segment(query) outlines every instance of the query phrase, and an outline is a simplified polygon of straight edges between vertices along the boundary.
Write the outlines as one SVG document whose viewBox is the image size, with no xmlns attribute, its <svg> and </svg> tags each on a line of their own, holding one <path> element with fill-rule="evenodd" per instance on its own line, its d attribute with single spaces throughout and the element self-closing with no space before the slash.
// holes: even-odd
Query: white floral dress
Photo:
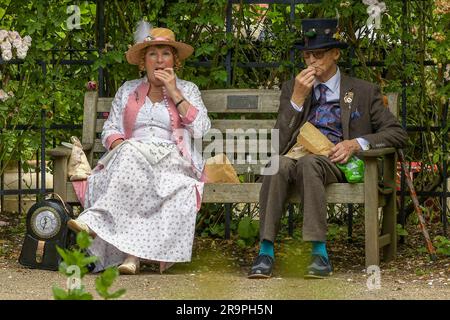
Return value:
<svg viewBox="0 0 450 320">
<path fill-rule="evenodd" d="M 199 181 L 193 172 L 189 161 L 182 157 L 171 137 L 171 131 L 169 113 L 164 102 L 153 103 L 146 97 L 146 101 L 138 113 L 133 132 L 133 136 L 117 147 L 99 162 L 105 164 L 102 170 L 95 170 L 88 180 L 88 187 L 86 192 L 85 209 L 80 215 L 78 219 L 88 225 L 97 235 L 89 251 L 99 258 L 94 271 L 100 271 L 107 267 L 121 264 L 129 253 L 145 260 L 160 262 L 160 268 L 164 269 L 176 262 L 190 261 L 195 228 L 197 208 L 197 191 L 201 195 L 203 191 L 203 183 Z"/>
</svg>

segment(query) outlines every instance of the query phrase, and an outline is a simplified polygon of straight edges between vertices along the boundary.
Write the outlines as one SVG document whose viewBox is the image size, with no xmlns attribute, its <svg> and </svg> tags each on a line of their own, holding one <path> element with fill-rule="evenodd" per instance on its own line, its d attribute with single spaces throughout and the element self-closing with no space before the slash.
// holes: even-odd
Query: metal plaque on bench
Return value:
<svg viewBox="0 0 450 320">
<path fill-rule="evenodd" d="M 228 96 L 227 97 L 227 109 L 258 109 L 259 96 L 257 95 L 240 95 L 232 96 L 234 95 L 230 95 Z"/>
</svg>

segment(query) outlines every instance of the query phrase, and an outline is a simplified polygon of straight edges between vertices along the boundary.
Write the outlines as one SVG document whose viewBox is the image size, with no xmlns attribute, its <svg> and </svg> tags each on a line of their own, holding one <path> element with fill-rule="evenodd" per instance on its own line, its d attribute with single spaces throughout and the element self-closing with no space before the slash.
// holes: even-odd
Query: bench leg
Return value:
<svg viewBox="0 0 450 320">
<path fill-rule="evenodd" d="M 293 222 L 294 210 L 294 205 L 291 203 L 289 203 L 288 208 L 288 233 L 291 238 L 293 235 L 293 226 L 294 220 Z"/>
<path fill-rule="evenodd" d="M 230 235 L 231 217 L 231 210 L 232 204 L 230 203 L 225 203 L 225 239 L 230 239 Z"/>
<path fill-rule="evenodd" d="M 365 249 L 366 267 L 373 265 L 379 266 L 379 243 L 378 236 L 379 238 L 378 223 L 378 193 L 377 184 L 378 186 L 377 160 L 372 158 L 365 159 L 365 182 L 364 184 L 365 198 Z"/>
<path fill-rule="evenodd" d="M 62 199 L 63 201 L 67 201 L 67 192 L 66 188 L 67 174 L 67 165 L 68 157 L 58 157 L 54 159 L 54 162 L 53 187 L 54 191 L 54 192 L 58 194 Z"/>
<path fill-rule="evenodd" d="M 397 232 L 396 228 L 397 222 L 396 212 L 397 214 L 396 201 L 396 189 L 395 176 L 396 154 L 390 154 L 385 157 L 384 174 L 384 182 L 386 186 L 390 187 L 394 190 L 391 195 L 387 196 L 387 201 L 386 205 L 383 210 L 383 215 L 382 234 L 390 234 L 390 243 L 383 248 L 383 257 L 385 261 L 390 261 L 394 259 L 396 255 L 397 249 Z"/>
</svg>

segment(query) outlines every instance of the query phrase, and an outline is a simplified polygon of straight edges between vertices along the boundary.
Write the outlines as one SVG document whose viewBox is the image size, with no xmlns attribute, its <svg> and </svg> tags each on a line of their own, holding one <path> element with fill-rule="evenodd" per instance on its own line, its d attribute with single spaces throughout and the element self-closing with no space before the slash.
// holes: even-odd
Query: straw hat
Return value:
<svg viewBox="0 0 450 320">
<path fill-rule="evenodd" d="M 144 31 L 144 39 L 142 36 L 142 29 L 141 32 L 141 36 L 140 37 L 144 40 L 136 39 L 136 33 L 135 38 L 136 44 L 130 47 L 126 53 L 127 61 L 131 64 L 135 65 L 139 65 L 140 60 L 141 56 L 141 50 L 149 46 L 154 45 L 166 45 L 174 47 L 177 51 L 179 59 L 183 60 L 189 57 L 193 53 L 194 49 L 193 47 L 189 45 L 175 40 L 175 34 L 170 29 L 164 28 L 149 28 Z"/>
</svg>

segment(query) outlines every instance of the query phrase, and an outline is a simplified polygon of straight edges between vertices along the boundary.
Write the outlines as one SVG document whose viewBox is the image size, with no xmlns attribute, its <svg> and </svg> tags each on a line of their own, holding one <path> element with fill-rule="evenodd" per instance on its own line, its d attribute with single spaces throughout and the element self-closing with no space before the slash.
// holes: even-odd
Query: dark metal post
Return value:
<svg viewBox="0 0 450 320">
<path fill-rule="evenodd" d="M 40 164 L 39 150 L 37 150 L 36 153 L 35 173 L 36 179 L 36 189 L 39 188 L 40 182 L 39 176 L 39 172 L 40 170 L 38 169 Z M 39 199 L 38 194 L 38 193 L 36 193 L 35 200 L 37 203 Z M 45 159 L 42 159 L 43 162 L 45 162 Z"/>
<path fill-rule="evenodd" d="M 0 204 L 1 210 L 0 212 L 5 211 L 4 206 L 4 192 L 3 194 L 4 188 L 4 173 L 2 173 L 0 177 Z M 0 161 L 0 168 L 4 167 L 3 166 L 3 161 Z M 3 130 L 0 130 L 0 134 L 2 134 Z"/>
<path fill-rule="evenodd" d="M 105 12 L 104 7 L 104 0 L 97 0 L 96 14 L 97 16 L 97 24 L 98 22 L 97 29 L 98 33 L 97 46 L 99 54 L 99 58 L 101 58 L 103 50 L 105 46 L 104 23 L 104 16 Z M 105 94 L 104 71 L 102 67 L 100 67 L 98 73 L 98 80 L 99 96 L 103 98 Z"/>
<path fill-rule="evenodd" d="M 443 191 L 441 199 L 442 203 L 442 214 L 441 218 L 443 225 L 443 233 L 447 238 L 447 227 L 448 223 L 447 214 L 447 190 L 448 186 L 447 181 L 447 172 L 448 162 L 447 145 L 446 147 L 447 139 L 443 138 L 442 146 L 443 162 Z M 443 114 L 442 126 L 441 128 L 442 132 L 448 135 L 446 132 L 447 123 L 448 109 L 448 99 L 444 107 Z"/>
<path fill-rule="evenodd" d="M 46 126 L 45 128 L 46 113 L 44 109 L 42 109 L 41 112 L 41 131 L 40 129 L 41 137 L 41 161 L 40 166 L 41 164 L 41 185 L 39 193 L 40 195 L 44 195 L 46 191 L 46 166 L 45 157 L 46 135 Z M 46 77 L 46 63 L 42 62 L 41 66 L 44 77 Z"/>
<path fill-rule="evenodd" d="M 22 188 L 22 169 L 21 162 L 22 161 L 18 160 L 18 178 L 19 176 L 18 183 L 18 191 L 19 189 L 18 198 L 18 210 L 19 216 L 22 212 L 22 192 L 21 194 Z M 21 147 L 20 144 L 19 147 Z"/>
<path fill-rule="evenodd" d="M 292 64 L 291 75 L 292 78 L 295 78 L 297 70 L 296 71 L 295 56 L 295 50 L 296 49 L 292 48 L 290 50 L 290 60 Z M 295 4 L 293 0 L 290 5 L 291 10 L 290 13 L 291 32 L 293 32 L 295 29 L 293 27 L 295 20 Z"/>
<path fill-rule="evenodd" d="M 406 185 L 405 174 L 403 170 L 401 172 L 401 187 L 400 194 L 401 192 L 400 201 L 400 218 L 402 226 L 404 227 L 406 223 L 405 200 L 405 193 Z M 407 1 L 403 0 L 402 15 L 402 43 L 403 41 L 402 50 L 402 58 L 403 66 L 406 66 L 406 54 L 405 49 L 406 45 L 404 36 L 407 31 Z M 406 131 L 406 103 L 407 105 L 406 96 L 406 81 L 405 76 L 403 73 L 402 88 L 402 126 Z M 400 239 L 401 243 L 404 243 L 404 238 L 403 235 Z"/>
<path fill-rule="evenodd" d="M 228 36 L 232 31 L 232 2 L 233 1 L 229 0 L 227 5 L 226 18 L 226 42 L 228 37 Z M 228 48 L 225 65 L 226 63 L 227 81 L 227 86 L 228 88 L 231 84 L 232 74 L 231 61 L 231 57 L 232 53 L 230 48 L 229 50 Z"/>
<path fill-rule="evenodd" d="M 348 204 L 347 216 L 348 228 L 348 242 L 351 242 L 352 240 L 353 222 L 354 205 L 352 204 Z"/>
<path fill-rule="evenodd" d="M 289 203 L 288 208 L 288 233 L 291 238 L 293 236 L 293 232 L 294 226 L 293 228 L 293 223 L 294 207 L 292 203 Z"/>
<path fill-rule="evenodd" d="M 225 239 L 230 239 L 231 215 L 231 208 L 232 204 L 230 203 L 225 203 Z"/>
</svg>

